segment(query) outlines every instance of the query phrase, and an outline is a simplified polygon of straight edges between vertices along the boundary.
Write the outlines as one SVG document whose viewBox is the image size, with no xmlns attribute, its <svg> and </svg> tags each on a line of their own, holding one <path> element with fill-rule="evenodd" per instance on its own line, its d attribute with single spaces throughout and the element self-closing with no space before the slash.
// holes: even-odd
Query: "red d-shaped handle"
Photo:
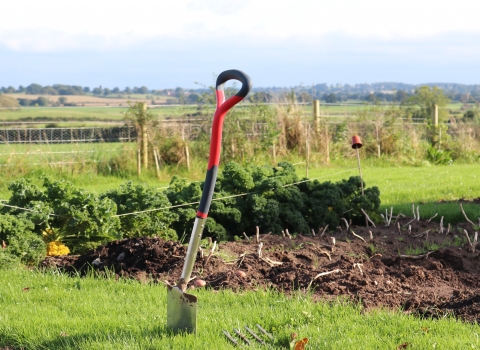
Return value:
<svg viewBox="0 0 480 350">
<path fill-rule="evenodd" d="M 223 72 L 217 77 L 216 84 L 216 95 L 217 105 L 213 120 L 208 166 L 204 186 L 200 203 L 197 213 L 197 217 L 203 218 L 207 217 L 213 194 L 218 171 L 220 156 L 223 124 L 224 118 L 228 111 L 234 106 L 245 98 L 252 88 L 252 82 L 249 76 L 245 73 L 239 70 L 228 70 Z M 238 93 L 225 101 L 224 84 L 228 81 L 233 79 L 240 81 L 242 86 Z"/>
</svg>

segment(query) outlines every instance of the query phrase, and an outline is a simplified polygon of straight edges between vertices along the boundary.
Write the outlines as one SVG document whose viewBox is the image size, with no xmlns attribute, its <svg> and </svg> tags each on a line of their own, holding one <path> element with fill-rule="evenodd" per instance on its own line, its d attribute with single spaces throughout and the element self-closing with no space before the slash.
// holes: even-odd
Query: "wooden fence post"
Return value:
<svg viewBox="0 0 480 350">
<path fill-rule="evenodd" d="M 315 131 L 317 132 L 317 136 L 320 132 L 320 101 L 318 100 L 313 100 L 313 115 L 315 126 Z"/>
<path fill-rule="evenodd" d="M 142 140 L 142 161 L 144 169 L 148 168 L 148 142 L 147 127 L 146 122 L 141 126 L 141 130 L 142 136 L 141 134 Z M 142 110 L 145 114 L 147 110 L 147 106 L 145 102 L 142 102 Z"/>
<path fill-rule="evenodd" d="M 439 132 L 438 121 L 438 105 L 436 104 L 433 105 L 432 124 L 433 129 L 432 132 L 432 146 L 436 146 L 439 141 L 439 137 L 438 132 Z"/>
</svg>

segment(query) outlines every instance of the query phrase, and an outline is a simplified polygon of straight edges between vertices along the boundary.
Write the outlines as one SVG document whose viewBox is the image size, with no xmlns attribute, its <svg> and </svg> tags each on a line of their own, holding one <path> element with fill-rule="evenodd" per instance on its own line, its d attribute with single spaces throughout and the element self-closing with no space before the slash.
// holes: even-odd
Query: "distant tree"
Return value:
<svg viewBox="0 0 480 350">
<path fill-rule="evenodd" d="M 42 106 L 48 106 L 49 104 L 49 100 L 46 98 L 42 96 L 41 96 L 37 98 L 34 102 L 35 105 Z"/>
<path fill-rule="evenodd" d="M 441 89 L 437 87 L 422 86 L 415 90 L 413 95 L 409 97 L 406 101 L 407 104 L 422 107 L 420 110 L 414 110 L 414 116 L 418 118 L 429 119 L 433 114 L 434 106 L 435 104 L 440 107 L 444 107 L 451 101 L 444 93 Z M 439 109 L 439 119 L 446 119 L 448 116 L 448 111 L 445 109 Z"/>
<path fill-rule="evenodd" d="M 148 88 L 144 86 L 143 86 L 139 88 L 138 91 L 139 94 L 148 94 L 149 92 Z"/>
<path fill-rule="evenodd" d="M 20 98 L 18 99 L 17 99 L 20 106 L 30 106 L 32 104 L 33 100 L 30 99 Z"/>
<path fill-rule="evenodd" d="M 25 91 L 25 87 L 24 87 L 21 85 L 20 85 L 17 91 L 17 92 L 22 93 L 26 92 Z"/>
<path fill-rule="evenodd" d="M 365 100 L 371 103 L 377 103 L 378 99 L 376 95 L 373 93 L 371 93 L 366 96 Z"/>
<path fill-rule="evenodd" d="M 96 95 L 102 95 L 103 91 L 103 90 L 102 86 L 101 86 L 94 88 L 92 91 L 93 94 Z"/>
<path fill-rule="evenodd" d="M 66 104 L 67 100 L 67 98 L 62 96 L 58 98 L 58 100 L 59 104 L 64 105 Z"/>
<path fill-rule="evenodd" d="M 118 87 L 114 87 L 116 88 L 113 88 L 111 92 L 114 94 L 119 94 L 120 93 L 120 89 Z"/>
<path fill-rule="evenodd" d="M 184 89 L 180 87 L 177 87 L 175 90 L 175 96 L 178 98 L 184 97 L 185 93 Z"/>
<path fill-rule="evenodd" d="M 463 118 L 465 122 L 479 122 L 480 120 L 480 110 L 478 108 L 471 110 L 467 110 L 464 114 Z"/>
<path fill-rule="evenodd" d="M 125 93 L 127 94 L 131 94 L 132 93 L 132 89 L 130 87 L 126 87 L 124 90 Z"/>
<path fill-rule="evenodd" d="M 298 95 L 298 101 L 302 103 L 307 103 L 312 102 L 313 99 L 312 98 L 310 94 L 304 91 Z"/>
<path fill-rule="evenodd" d="M 395 101 L 403 103 L 408 97 L 408 93 L 403 90 L 397 90 L 394 95 L 394 97 Z"/>
<path fill-rule="evenodd" d="M 335 103 L 337 102 L 337 98 L 336 94 L 332 93 L 331 93 L 327 95 L 326 94 L 325 101 L 327 103 Z"/>
<path fill-rule="evenodd" d="M 105 96 L 108 96 L 111 92 L 109 88 L 105 88 L 103 92 L 104 97 Z"/>
<path fill-rule="evenodd" d="M 26 87 L 26 93 L 29 94 L 42 94 L 43 87 L 41 85 L 37 84 L 30 84 L 30 85 Z"/>
<path fill-rule="evenodd" d="M 192 104 L 196 104 L 200 97 L 200 95 L 195 93 L 191 93 L 187 96 L 186 101 L 187 103 Z"/>
<path fill-rule="evenodd" d="M 90 88 L 88 87 L 84 87 L 83 90 L 84 93 L 89 93 L 90 92 Z"/>
<path fill-rule="evenodd" d="M 59 94 L 57 90 L 54 88 L 50 86 L 47 86 L 43 88 L 41 92 L 42 95 L 57 95 Z"/>
</svg>

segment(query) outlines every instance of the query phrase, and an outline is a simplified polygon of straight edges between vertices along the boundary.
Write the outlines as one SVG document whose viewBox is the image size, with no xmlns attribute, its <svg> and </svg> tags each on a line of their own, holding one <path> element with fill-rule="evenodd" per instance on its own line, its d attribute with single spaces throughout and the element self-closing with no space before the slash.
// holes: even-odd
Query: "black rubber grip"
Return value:
<svg viewBox="0 0 480 350">
<path fill-rule="evenodd" d="M 200 203 L 198 209 L 198 211 L 204 214 L 208 214 L 214 191 L 218 170 L 218 166 L 215 165 L 210 169 L 207 170 L 206 177 L 203 189 Z"/>
<path fill-rule="evenodd" d="M 216 83 L 216 90 L 224 90 L 224 84 L 228 81 L 234 79 L 240 81 L 242 84 L 242 86 L 238 93 L 234 96 L 245 98 L 250 91 L 252 87 L 252 81 L 250 77 L 242 71 L 233 69 L 222 72 L 217 78 Z"/>
</svg>

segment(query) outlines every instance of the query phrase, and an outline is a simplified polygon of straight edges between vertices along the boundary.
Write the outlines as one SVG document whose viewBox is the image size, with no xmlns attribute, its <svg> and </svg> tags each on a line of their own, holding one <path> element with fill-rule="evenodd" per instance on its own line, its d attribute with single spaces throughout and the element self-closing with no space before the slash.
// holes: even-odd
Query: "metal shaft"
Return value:
<svg viewBox="0 0 480 350">
<path fill-rule="evenodd" d="M 206 218 L 204 219 L 196 217 L 192 231 L 183 268 L 179 284 L 180 285 L 184 283 L 186 284 L 190 278 L 195 262 L 205 224 Z"/>
<path fill-rule="evenodd" d="M 359 172 L 361 180 L 361 185 L 362 197 L 364 194 L 363 179 L 361 169 L 360 160 L 359 149 L 358 147 L 356 148 L 358 164 Z"/>
</svg>

